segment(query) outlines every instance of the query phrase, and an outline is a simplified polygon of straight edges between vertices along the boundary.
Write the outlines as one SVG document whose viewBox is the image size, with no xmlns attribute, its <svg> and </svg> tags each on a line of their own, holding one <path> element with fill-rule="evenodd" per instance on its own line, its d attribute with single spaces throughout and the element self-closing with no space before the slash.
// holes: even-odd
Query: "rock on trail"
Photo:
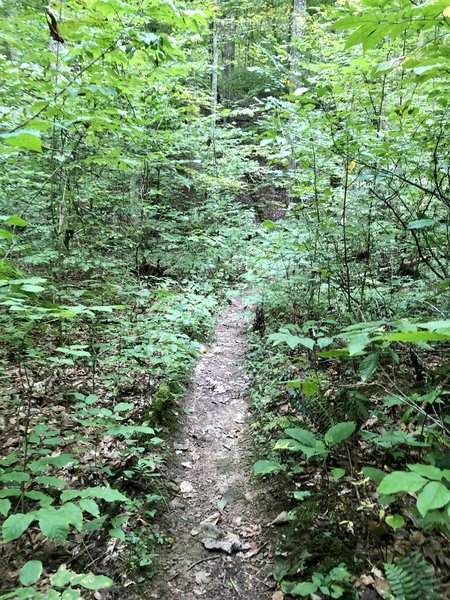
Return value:
<svg viewBox="0 0 450 600">
<path fill-rule="evenodd" d="M 200 598 L 219 600 L 244 598 L 248 600 L 270 600 L 274 594 L 272 580 L 268 578 L 271 571 L 272 542 L 267 524 L 274 517 L 267 514 L 264 490 L 259 488 L 252 478 L 251 442 L 247 425 L 248 409 L 245 397 L 248 383 L 243 364 L 246 347 L 245 328 L 249 320 L 249 309 L 244 300 L 237 297 L 223 313 L 217 326 L 215 340 L 204 352 L 198 364 L 184 405 L 188 410 L 173 446 L 178 455 L 172 476 L 178 491 L 170 503 L 167 517 L 169 533 L 174 543 L 162 559 L 155 579 L 145 597 L 172 600 L 194 600 Z"/>
</svg>

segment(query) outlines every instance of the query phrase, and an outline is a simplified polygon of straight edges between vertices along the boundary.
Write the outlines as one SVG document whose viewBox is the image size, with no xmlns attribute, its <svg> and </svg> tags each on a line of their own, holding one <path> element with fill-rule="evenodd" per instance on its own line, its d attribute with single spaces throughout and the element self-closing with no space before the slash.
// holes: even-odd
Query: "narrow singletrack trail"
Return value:
<svg viewBox="0 0 450 600">
<path fill-rule="evenodd" d="M 243 364 L 246 350 L 245 328 L 251 318 L 249 308 L 244 299 L 236 297 L 222 314 L 216 328 L 215 341 L 205 349 L 199 362 L 184 405 L 187 413 L 173 445 L 179 456 L 171 474 L 178 491 L 170 503 L 167 516 L 169 532 L 174 543 L 162 560 L 156 577 L 146 597 L 164 600 L 193 600 L 200 597 L 210 600 L 238 599 L 255 600 L 271 600 L 273 591 L 269 578 L 273 548 L 269 523 L 273 516 L 268 514 L 265 490 L 252 479 L 252 455 L 246 396 L 248 381 Z"/>
</svg>

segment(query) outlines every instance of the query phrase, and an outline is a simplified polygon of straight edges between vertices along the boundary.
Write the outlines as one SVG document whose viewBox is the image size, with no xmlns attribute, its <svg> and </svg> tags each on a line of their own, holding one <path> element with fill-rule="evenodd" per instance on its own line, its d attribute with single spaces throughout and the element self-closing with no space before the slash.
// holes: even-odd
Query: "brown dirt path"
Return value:
<svg viewBox="0 0 450 600">
<path fill-rule="evenodd" d="M 185 401 L 185 407 L 191 411 L 184 421 L 173 445 L 180 455 L 171 474 L 179 493 L 171 500 L 168 515 L 168 529 L 175 542 L 161 562 L 158 573 L 145 597 L 165 600 L 193 600 L 200 597 L 206 600 L 231 600 L 243 598 L 247 600 L 271 600 L 273 592 L 270 575 L 273 547 L 269 523 L 274 517 L 267 512 L 266 492 L 252 478 L 252 463 L 250 434 L 247 423 L 248 409 L 245 397 L 248 383 L 243 364 L 246 347 L 245 328 L 250 319 L 249 307 L 242 298 L 236 298 L 223 313 L 218 322 L 215 341 L 205 350 L 197 366 L 194 378 Z M 213 543 L 243 544 L 243 550 L 228 555 L 222 551 L 205 549 L 203 541 L 208 538 Z"/>
</svg>

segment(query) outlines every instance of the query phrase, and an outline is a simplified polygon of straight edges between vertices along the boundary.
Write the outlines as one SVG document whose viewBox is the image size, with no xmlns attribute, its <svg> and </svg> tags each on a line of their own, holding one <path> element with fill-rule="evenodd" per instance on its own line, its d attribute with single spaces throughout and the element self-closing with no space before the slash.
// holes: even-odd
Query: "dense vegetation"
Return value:
<svg viewBox="0 0 450 600">
<path fill-rule="evenodd" d="M 449 396 L 450 119 L 449 115 L 450 1 L 358 0 L 307 3 L 283 0 L 195 2 L 164 0 L 65 0 L 48 6 L 40 0 L 6 0 L 0 6 L 1 34 L 0 232 L 1 406 L 0 513 L 2 517 L 1 598 L 80 598 L 113 585 L 118 597 L 132 597 L 133 583 L 154 574 L 159 547 L 166 542 L 157 517 L 164 506 L 165 483 L 160 470 L 167 456 L 163 437 L 174 424 L 200 345 L 213 331 L 216 312 L 237 287 L 259 291 L 248 363 L 253 379 L 255 475 L 279 492 L 276 500 L 289 507 L 273 575 L 283 593 L 296 597 L 362 597 L 368 587 L 385 598 L 444 598 L 450 506 Z"/>
</svg>

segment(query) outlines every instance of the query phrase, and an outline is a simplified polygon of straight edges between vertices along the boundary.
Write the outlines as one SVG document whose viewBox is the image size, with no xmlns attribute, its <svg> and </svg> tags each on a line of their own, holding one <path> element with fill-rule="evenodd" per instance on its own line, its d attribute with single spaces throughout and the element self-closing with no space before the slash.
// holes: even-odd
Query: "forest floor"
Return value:
<svg viewBox="0 0 450 600">
<path fill-rule="evenodd" d="M 192 600 L 200 597 L 213 600 L 229 599 L 263 600 L 273 598 L 273 580 L 268 579 L 271 573 L 274 548 L 270 525 L 275 515 L 273 503 L 269 501 L 267 488 L 259 487 L 252 477 L 253 454 L 248 422 L 249 410 L 246 399 L 248 377 L 245 372 L 246 329 L 251 318 L 251 308 L 244 298 L 235 298 L 221 315 L 216 329 L 214 342 L 204 349 L 184 404 L 184 416 L 172 443 L 177 457 L 169 467 L 170 477 L 177 489 L 166 515 L 166 527 L 173 540 L 171 547 L 161 559 L 157 574 L 145 597 L 172 600 Z"/>
</svg>

